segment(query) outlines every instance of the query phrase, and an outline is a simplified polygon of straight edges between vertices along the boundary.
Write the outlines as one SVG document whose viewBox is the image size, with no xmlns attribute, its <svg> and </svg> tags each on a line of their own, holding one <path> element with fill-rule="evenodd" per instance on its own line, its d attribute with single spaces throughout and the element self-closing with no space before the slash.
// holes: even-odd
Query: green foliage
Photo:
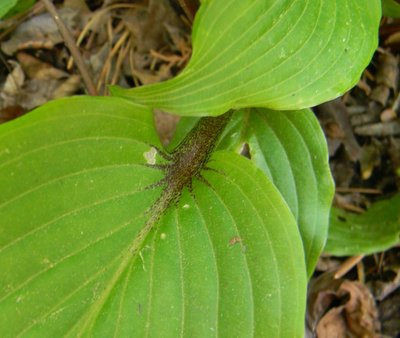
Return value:
<svg viewBox="0 0 400 338">
<path fill-rule="evenodd" d="M 284 111 L 278 112 L 265 109 L 248 109 L 235 113 L 227 127 L 218 146 L 219 149 L 227 149 L 240 153 L 244 144 L 248 144 L 252 161 L 269 177 L 281 193 L 296 219 L 301 233 L 305 251 L 308 273 L 310 276 L 314 270 L 316 262 L 323 250 L 327 236 L 330 210 L 334 188 L 328 163 L 328 155 L 325 138 L 318 121 L 313 112 L 308 109 L 299 111 Z M 183 118 L 179 125 L 172 147 L 176 146 L 195 123 L 198 119 L 190 118 Z"/>
<path fill-rule="evenodd" d="M 274 109 L 299 109 L 312 106 L 339 96 L 356 84 L 363 70 L 369 62 L 377 46 L 381 7 L 380 0 L 335 0 L 301 1 L 286 0 L 278 1 L 265 1 L 243 0 L 217 1 L 205 0 L 202 4 L 194 22 L 193 33 L 193 55 L 185 70 L 174 79 L 161 83 L 127 90 L 112 86 L 112 92 L 117 95 L 125 96 L 154 108 L 158 108 L 181 115 L 219 115 L 232 108 L 253 107 L 264 107 Z"/>
<path fill-rule="evenodd" d="M 16 14 L 24 11 L 30 8 L 37 1 L 35 0 L 1 0 L 0 5 L 0 18 L 6 18 L 12 16 Z"/>
<path fill-rule="evenodd" d="M 400 243 L 400 195 L 397 195 L 390 199 L 378 202 L 374 204 L 364 213 L 359 215 L 350 213 L 336 208 L 332 208 L 330 219 L 330 224 L 328 241 L 325 250 L 327 252 L 339 256 L 345 256 L 365 254 L 370 254 L 383 251 L 399 243 Z"/>
<path fill-rule="evenodd" d="M 0 18 L 3 18 L 10 10 L 11 9 L 16 5 L 18 0 L 4 0 L 0 2 Z"/>
<path fill-rule="evenodd" d="M 195 336 L 245 336 L 296 337 L 301 333 L 305 306 L 306 277 L 300 237 L 294 218 L 278 191 L 266 176 L 249 161 L 231 152 L 216 152 L 208 165 L 216 171 L 205 170 L 204 175 L 210 186 L 195 180 L 193 194 L 185 190 L 179 202 L 163 214 L 152 208 L 160 194 L 161 188 L 145 189 L 162 178 L 160 172 L 146 165 L 145 155 L 151 148 L 149 144 L 159 145 L 149 110 L 117 98 L 100 98 L 79 97 L 49 103 L 19 120 L 1 126 L 0 208 L 2 223 L 0 258 L 0 336 L 14 337 L 20 334 L 31 336 L 75 336 L 79 335 L 143 337 L 147 334 L 158 337 Z M 147 228 L 148 220 L 154 224 Z"/>
<path fill-rule="evenodd" d="M 249 144 L 251 159 L 270 178 L 281 193 L 296 219 L 302 236 L 309 277 L 313 272 L 317 261 L 324 247 L 327 235 L 329 220 L 329 214 L 334 188 L 328 163 L 328 154 L 325 138 L 318 121 L 311 110 L 293 111 L 283 111 L 278 114 L 274 111 L 263 109 L 253 109 L 247 111 L 239 117 L 236 126 L 229 131 L 221 143 L 221 147 L 226 147 L 233 150 L 244 143 Z M 235 140 L 235 133 L 241 137 Z"/>
<path fill-rule="evenodd" d="M 54 101 L 17 120 L 0 126 L 0 337 L 28 336 L 41 337 L 75 336 L 118 337 L 234 336 L 303 337 L 306 282 L 326 241 L 329 208 L 333 191 L 326 146 L 318 122 L 310 110 L 282 112 L 267 109 L 297 109 L 316 104 L 341 94 L 353 85 L 370 59 L 376 46 L 381 7 L 378 0 L 267 1 L 263 0 L 204 0 L 194 22 L 192 59 L 186 69 L 174 79 L 163 83 L 129 90 L 113 87 L 113 93 L 130 99 L 81 97 Z M 181 135 L 188 152 L 178 167 L 180 147 L 172 149 L 172 154 L 163 153 L 153 125 L 151 109 L 158 108 L 188 116 L 220 115 L 230 108 L 247 107 L 235 113 L 217 145 L 218 133 L 199 140 L 183 126 Z M 250 145 L 251 161 L 237 154 L 245 142 Z M 199 162 L 197 145 L 209 147 Z"/>
<path fill-rule="evenodd" d="M 394 0 L 382 0 L 382 13 L 384 16 L 396 18 L 400 18 L 400 4 Z"/>
</svg>

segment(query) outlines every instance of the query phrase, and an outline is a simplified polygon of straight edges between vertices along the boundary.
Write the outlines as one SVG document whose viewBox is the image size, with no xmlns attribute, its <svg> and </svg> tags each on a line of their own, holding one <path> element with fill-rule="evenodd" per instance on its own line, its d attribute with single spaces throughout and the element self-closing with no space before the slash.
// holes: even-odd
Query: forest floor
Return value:
<svg viewBox="0 0 400 338">
<path fill-rule="evenodd" d="M 389 198 L 400 191 L 400 96 L 399 86 L 400 21 L 383 18 L 380 31 L 380 46 L 357 86 L 338 99 L 313 108 L 327 137 L 332 172 L 336 183 L 335 206 L 360 215 L 375 202 Z M 119 0 L 65 0 L 55 2 L 61 18 L 79 44 L 79 48 L 94 84 L 93 94 L 107 95 L 107 85 L 112 84 L 130 87 L 162 81 L 174 77 L 186 66 L 191 54 L 190 30 L 194 8 L 183 8 L 179 0 L 140 0 L 127 2 Z M 319 328 L 319 338 L 330 338 L 332 332 L 344 332 L 347 337 L 400 337 L 400 247 L 369 256 L 339 257 L 325 255 L 321 258 L 309 288 L 308 318 L 310 327 Z M 85 93 L 83 74 L 78 69 L 53 19 L 41 2 L 37 2 L 30 10 L 0 22 L 0 123 L 16 118 L 55 98 Z M 178 117 L 156 111 L 156 124 L 162 141 L 165 145 L 171 140 Z"/>
</svg>

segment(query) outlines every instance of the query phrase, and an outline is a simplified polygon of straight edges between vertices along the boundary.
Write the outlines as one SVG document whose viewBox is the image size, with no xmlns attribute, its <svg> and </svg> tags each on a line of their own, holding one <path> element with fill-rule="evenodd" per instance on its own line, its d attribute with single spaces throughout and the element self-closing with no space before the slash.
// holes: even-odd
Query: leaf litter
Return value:
<svg viewBox="0 0 400 338">
<path fill-rule="evenodd" d="M 330 157 L 330 164 L 337 188 L 334 202 L 337 207 L 356 213 L 362 213 L 377 201 L 386 199 L 400 193 L 400 95 L 399 88 L 400 20 L 383 18 L 380 30 L 380 45 L 370 65 L 365 71 L 357 86 L 340 98 L 314 108 L 327 138 Z M 308 326 L 310 337 L 400 337 L 400 279 L 399 275 L 400 257 L 400 247 L 398 246 L 382 253 L 364 257 L 349 267 L 347 272 L 338 280 L 333 275 L 348 263 L 345 258 L 324 255 L 318 264 L 316 273 L 309 285 Z"/>
</svg>

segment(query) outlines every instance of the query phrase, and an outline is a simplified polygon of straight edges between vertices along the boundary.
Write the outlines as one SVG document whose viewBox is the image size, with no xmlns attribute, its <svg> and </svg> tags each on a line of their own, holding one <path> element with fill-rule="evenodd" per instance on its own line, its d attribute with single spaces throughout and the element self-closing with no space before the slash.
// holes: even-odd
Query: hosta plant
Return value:
<svg viewBox="0 0 400 338">
<path fill-rule="evenodd" d="M 306 1 L 284 0 L 203 0 L 193 25 L 193 55 L 185 70 L 174 79 L 158 84 L 130 89 L 111 88 L 112 97 L 75 97 L 51 102 L 23 117 L 0 127 L 0 337 L 7 337 L 291 337 L 303 337 L 307 281 L 326 242 L 333 189 L 325 140 L 315 117 L 309 107 L 339 96 L 356 83 L 376 48 L 381 5 L 379 0 L 326 0 Z M 152 114 L 154 107 L 184 116 L 173 145 L 167 150 L 162 147 L 154 128 Z"/>
</svg>

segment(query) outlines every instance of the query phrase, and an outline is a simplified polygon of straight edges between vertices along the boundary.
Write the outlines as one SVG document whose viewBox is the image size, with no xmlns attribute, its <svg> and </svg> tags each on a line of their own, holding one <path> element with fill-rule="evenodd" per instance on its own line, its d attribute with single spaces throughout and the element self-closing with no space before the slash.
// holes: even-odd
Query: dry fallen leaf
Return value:
<svg viewBox="0 0 400 338">
<path fill-rule="evenodd" d="M 45 80 L 52 79 L 59 79 L 64 78 L 70 75 L 66 72 L 56 68 L 49 64 L 38 59 L 34 57 L 29 54 L 22 52 L 17 53 L 17 58 L 21 65 L 24 71 L 28 78 L 33 79 Z"/>
<path fill-rule="evenodd" d="M 309 332 L 308 336 L 315 336 L 319 338 L 331 338 L 335 337 L 340 338 L 349 337 L 372 338 L 379 337 L 380 325 L 378 318 L 378 314 L 374 300 L 368 288 L 358 282 L 334 279 L 331 273 L 326 273 L 311 282 L 308 300 L 307 319 L 307 325 Z"/>
<path fill-rule="evenodd" d="M 53 48 L 56 44 L 64 42 L 53 19 L 47 12 L 33 17 L 29 20 L 20 24 L 10 37 L 10 39 L 1 43 L 1 48 L 4 53 L 8 55 L 12 55 L 19 50 L 31 48 L 36 49 L 40 48 L 49 49 Z M 65 8 L 59 10 L 60 16 L 69 28 L 74 28 L 76 25 L 76 20 L 78 13 L 76 10 Z"/>
<path fill-rule="evenodd" d="M 14 62 L 14 69 L 8 78 L 0 94 L 3 101 L 3 108 L 12 107 L 19 107 L 25 110 L 30 110 L 47 102 L 52 99 L 71 95 L 77 92 L 82 86 L 79 75 L 72 75 L 62 70 L 56 68 L 51 65 L 23 52 L 18 52 L 17 57 L 19 63 Z"/>
<path fill-rule="evenodd" d="M 358 337 L 369 338 L 378 337 L 378 333 L 380 329 L 377 310 L 372 296 L 367 288 L 360 283 L 345 280 L 340 286 L 335 295 L 337 301 L 341 302 L 341 305 L 332 308 L 324 315 L 318 324 L 316 330 L 318 338 L 325 338 L 338 337 Z M 337 335 L 338 331 L 343 334 Z"/>
</svg>

